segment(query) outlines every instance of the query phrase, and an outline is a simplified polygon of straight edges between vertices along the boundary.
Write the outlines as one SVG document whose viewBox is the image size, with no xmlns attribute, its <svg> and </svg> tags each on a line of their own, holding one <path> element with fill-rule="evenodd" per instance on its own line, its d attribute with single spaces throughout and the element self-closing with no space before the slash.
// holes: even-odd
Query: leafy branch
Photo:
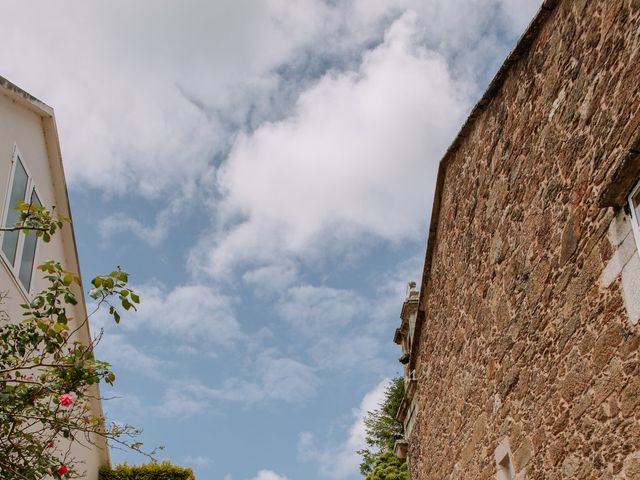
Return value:
<svg viewBox="0 0 640 480">
<path fill-rule="evenodd" d="M 130 275 L 119 267 L 111 273 L 93 278 L 90 296 L 96 300 L 95 310 L 82 318 L 72 317 L 72 307 L 77 306 L 82 282 L 76 273 L 66 270 L 59 262 L 50 260 L 37 267 L 48 284 L 45 289 L 33 296 L 30 302 L 22 304 L 22 319 L 12 318 L 0 307 L 0 477 L 22 480 L 39 480 L 48 474 L 56 478 L 79 478 L 78 463 L 71 453 L 71 444 L 95 445 L 98 438 L 105 438 L 118 448 L 128 448 L 152 458 L 157 449 L 147 452 L 138 438 L 142 431 L 132 426 L 106 422 L 105 417 L 93 415 L 92 403 L 100 401 L 95 386 L 102 382 L 112 385 L 116 377 L 109 364 L 94 357 L 94 349 L 100 337 L 86 344 L 80 340 L 80 332 L 94 313 L 104 307 L 117 324 L 121 319 L 120 309 L 135 310 L 141 299 L 127 284 Z M 39 206 L 22 203 L 18 205 L 21 217 L 16 226 L 2 231 L 20 231 L 26 234 L 32 231 L 46 243 L 68 221 Z M 0 292 L 0 306 L 8 300 L 8 292 Z"/>
<path fill-rule="evenodd" d="M 33 232 L 45 242 L 49 242 L 52 236 L 67 223 L 71 223 L 68 217 L 60 215 L 54 215 L 55 206 L 50 211 L 41 205 L 27 203 L 21 200 L 17 204 L 16 208 L 19 212 L 19 218 L 15 225 L 8 227 L 0 227 L 0 232 L 7 232 L 20 231 L 26 234 Z"/>
</svg>

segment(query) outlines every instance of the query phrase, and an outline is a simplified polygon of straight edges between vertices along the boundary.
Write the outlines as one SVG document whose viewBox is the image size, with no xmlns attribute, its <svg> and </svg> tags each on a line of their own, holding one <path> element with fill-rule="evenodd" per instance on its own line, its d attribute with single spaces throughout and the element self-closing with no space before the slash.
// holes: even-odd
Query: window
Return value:
<svg viewBox="0 0 640 480">
<path fill-rule="evenodd" d="M 37 238 L 34 234 L 24 235 L 17 231 L 3 232 L 1 244 L 2 255 L 26 292 L 30 291 L 37 244 Z M 27 202 L 41 206 L 41 202 L 36 192 L 35 186 L 26 169 L 20 154 L 16 148 L 13 159 L 7 194 L 5 201 L 3 227 L 12 227 L 19 221 L 19 213 L 15 208 L 20 200 Z"/>
<path fill-rule="evenodd" d="M 27 291 L 29 291 L 31 282 L 36 249 L 37 239 L 36 235 L 32 233 L 24 237 L 23 247 L 19 269 L 19 279 L 20 281 Z M 41 206 L 41 203 L 34 187 L 31 197 L 29 204 Z"/>
<path fill-rule="evenodd" d="M 6 211 L 4 226 L 11 227 L 15 225 L 19 219 L 19 213 L 15 208 L 20 200 L 24 200 L 26 197 L 28 178 L 26 171 L 19 156 L 15 155 L 13 165 L 13 175 L 7 203 L 5 207 Z M 10 264 L 14 266 L 19 240 L 19 231 L 4 232 L 2 246 L 2 250 Z"/>
<path fill-rule="evenodd" d="M 632 227 L 639 253 L 640 251 L 640 181 L 635 186 L 628 198 L 629 212 L 631 216 L 632 222 Z"/>
</svg>

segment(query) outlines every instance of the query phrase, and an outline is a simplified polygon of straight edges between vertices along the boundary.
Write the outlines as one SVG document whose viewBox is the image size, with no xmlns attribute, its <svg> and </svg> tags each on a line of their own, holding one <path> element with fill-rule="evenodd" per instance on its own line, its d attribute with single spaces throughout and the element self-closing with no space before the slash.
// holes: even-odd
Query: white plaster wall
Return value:
<svg viewBox="0 0 640 480">
<path fill-rule="evenodd" d="M 34 181 L 42 203 L 47 207 L 56 205 L 58 211 L 67 212 L 68 208 L 64 186 L 53 180 L 61 177 L 61 170 L 53 174 L 52 169 L 60 169 L 49 157 L 50 146 L 46 142 L 43 118 L 0 93 L 0 209 L 4 212 L 14 145 L 17 145 L 22 155 L 22 159 Z M 67 268 L 74 270 L 75 260 L 75 248 L 70 230 L 63 233 L 55 235 L 50 243 L 38 242 L 36 253 L 35 266 L 49 259 L 57 259 Z M 13 318 L 21 318 L 21 310 L 19 305 L 27 300 L 10 267 L 0 254 L 0 290 L 8 292 L 10 299 L 1 307 Z M 98 467 L 108 462 L 108 455 L 105 442 L 101 439 L 97 439 L 101 447 L 89 449 L 79 445 L 73 445 L 72 454 L 83 463 L 79 466 L 86 470 L 86 479 L 96 480 Z M 45 287 L 46 283 L 38 273 L 34 271 L 32 291 L 39 291 Z M 81 319 L 86 317 L 84 302 L 80 302 L 71 312 L 74 318 Z M 98 402 L 94 402 L 95 414 L 101 414 L 101 408 Z M 87 342 L 88 330 L 83 330 L 79 336 Z M 97 388 L 93 393 L 97 396 Z M 79 289 L 78 294 L 83 295 Z"/>
</svg>

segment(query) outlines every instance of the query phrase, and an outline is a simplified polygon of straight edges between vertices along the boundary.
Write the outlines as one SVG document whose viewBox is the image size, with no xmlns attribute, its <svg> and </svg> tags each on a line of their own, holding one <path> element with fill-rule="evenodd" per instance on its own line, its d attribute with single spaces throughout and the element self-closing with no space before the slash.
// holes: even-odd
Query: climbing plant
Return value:
<svg viewBox="0 0 640 480">
<path fill-rule="evenodd" d="M 88 343 L 80 341 L 79 335 L 91 315 L 104 308 L 116 323 L 120 323 L 122 310 L 135 310 L 140 298 L 127 284 L 129 277 L 127 272 L 119 268 L 93 279 L 90 294 L 96 304 L 92 314 L 84 318 L 73 318 L 72 307 L 78 303 L 81 283 L 77 274 L 67 270 L 57 261 L 50 260 L 37 267 L 47 284 L 44 290 L 33 295 L 28 303 L 21 304 L 21 318 L 12 317 L 7 311 L 8 291 L 0 291 L 0 479 L 39 480 L 48 474 L 56 479 L 80 477 L 82 473 L 70 447 L 73 443 L 92 445 L 102 436 L 115 445 L 132 449 L 147 455 L 138 439 L 140 430 L 132 426 L 106 422 L 104 417 L 95 415 L 92 403 L 99 401 L 92 386 L 102 382 L 112 385 L 116 377 L 109 364 L 94 357 L 94 348 L 100 337 Z M 26 235 L 34 235 L 46 242 L 70 220 L 39 206 L 20 202 L 17 207 L 20 213 L 18 223 L 0 231 L 18 231 Z"/>
</svg>

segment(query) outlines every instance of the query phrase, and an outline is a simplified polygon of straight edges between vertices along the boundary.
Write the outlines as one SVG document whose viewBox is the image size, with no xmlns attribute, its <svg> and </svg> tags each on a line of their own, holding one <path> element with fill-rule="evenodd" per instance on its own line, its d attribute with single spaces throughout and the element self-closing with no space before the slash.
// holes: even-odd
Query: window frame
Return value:
<svg viewBox="0 0 640 480">
<path fill-rule="evenodd" d="M 633 199 L 636 195 L 640 193 L 640 181 L 638 181 L 633 188 L 627 197 L 627 203 L 629 210 L 629 215 L 631 219 L 631 226 L 635 240 L 637 249 L 640 254 L 640 220 L 637 215 L 636 210 Z"/>
<path fill-rule="evenodd" d="M 14 144 L 11 160 L 10 172 L 2 205 L 1 226 L 5 225 L 9 214 L 11 191 L 16 170 L 17 162 L 19 160 L 27 176 L 27 181 L 24 201 L 31 200 L 33 194 L 35 194 L 43 205 L 42 197 L 31 173 L 17 144 Z M 20 233 L 16 249 L 14 266 L 10 261 L 1 247 L 0 250 L 0 258 L 9 271 L 20 291 L 27 300 L 30 300 L 33 289 L 33 275 L 37 265 L 36 261 L 41 241 L 36 241 L 34 252 L 34 260 L 31 272 L 31 279 L 29 288 L 22 284 L 20 277 L 20 268 L 25 240 L 25 235 Z M 0 232 L 0 247 L 4 239 L 5 232 Z"/>
</svg>

